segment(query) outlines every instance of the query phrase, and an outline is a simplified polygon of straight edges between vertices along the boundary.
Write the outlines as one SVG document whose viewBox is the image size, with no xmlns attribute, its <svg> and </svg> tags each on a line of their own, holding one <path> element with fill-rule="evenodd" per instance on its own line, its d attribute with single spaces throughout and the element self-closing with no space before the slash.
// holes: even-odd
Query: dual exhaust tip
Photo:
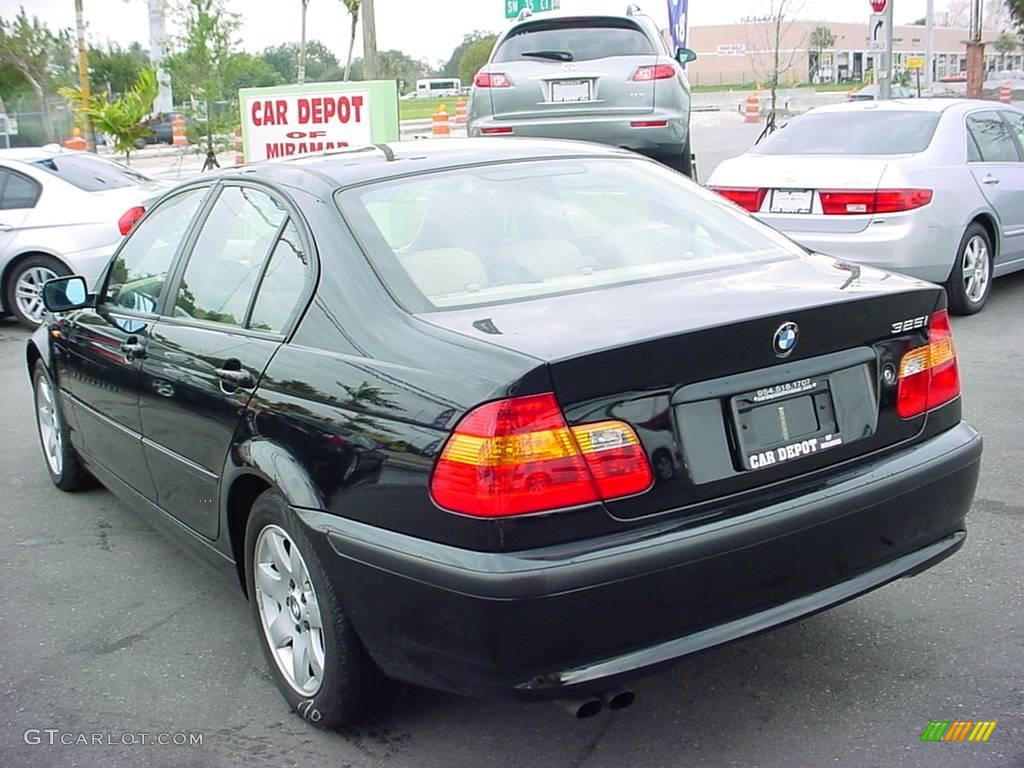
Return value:
<svg viewBox="0 0 1024 768">
<path fill-rule="evenodd" d="M 605 707 L 613 712 L 625 709 L 632 705 L 636 698 L 634 692 L 626 689 L 613 689 L 581 697 L 562 699 L 556 702 L 560 707 L 577 719 L 588 719 L 598 715 Z"/>
</svg>

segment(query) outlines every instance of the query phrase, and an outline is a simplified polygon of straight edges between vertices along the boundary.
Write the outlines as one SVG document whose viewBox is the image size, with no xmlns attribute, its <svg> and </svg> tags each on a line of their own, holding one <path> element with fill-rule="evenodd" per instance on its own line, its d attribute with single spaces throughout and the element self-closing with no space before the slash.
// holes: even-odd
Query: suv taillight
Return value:
<svg viewBox="0 0 1024 768">
<path fill-rule="evenodd" d="M 141 206 L 136 206 L 125 212 L 118 220 L 118 227 L 119 231 L 122 236 L 127 235 L 132 229 L 137 221 L 142 217 L 145 212 L 145 208 Z"/>
<path fill-rule="evenodd" d="M 893 213 L 913 210 L 929 204 L 933 196 L 933 191 L 929 189 L 879 189 L 875 190 L 820 190 L 819 194 L 823 213 L 827 215 L 849 215 Z"/>
<path fill-rule="evenodd" d="M 902 418 L 912 418 L 955 399 L 961 392 L 959 372 L 947 310 L 941 310 L 932 314 L 929 327 L 929 343 L 904 354 L 899 365 L 897 399 L 897 413 Z"/>
<path fill-rule="evenodd" d="M 725 198 L 735 203 L 746 210 L 752 212 L 756 212 L 760 210 L 767 193 L 767 189 L 763 188 L 751 188 L 729 187 L 711 186 L 710 189 Z"/>
<path fill-rule="evenodd" d="M 481 88 L 508 88 L 512 86 L 512 82 L 506 74 L 500 73 L 478 72 L 474 79 L 474 86 Z"/>
<path fill-rule="evenodd" d="M 499 517 L 532 513 L 598 502 L 643 492 L 652 486 L 651 468 L 634 430 L 627 424 L 612 420 L 569 428 L 553 393 L 498 400 L 475 408 L 462 418 L 446 443 L 432 475 L 430 489 L 434 502 L 446 510 L 478 517 Z"/>
<path fill-rule="evenodd" d="M 631 78 L 632 81 L 643 82 L 664 79 L 669 79 L 676 76 L 676 71 L 671 65 L 659 65 L 641 66 L 634 72 Z"/>
</svg>

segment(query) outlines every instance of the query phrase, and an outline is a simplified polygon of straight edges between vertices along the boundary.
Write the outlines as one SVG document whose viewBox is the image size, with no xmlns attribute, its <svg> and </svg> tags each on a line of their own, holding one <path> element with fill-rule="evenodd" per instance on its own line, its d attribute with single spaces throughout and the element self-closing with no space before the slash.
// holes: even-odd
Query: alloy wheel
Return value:
<svg viewBox="0 0 1024 768">
<path fill-rule="evenodd" d="M 52 388 L 45 376 L 40 376 L 36 388 L 37 421 L 44 454 L 53 474 L 59 476 L 63 469 L 62 436 L 61 423 Z"/>
<path fill-rule="evenodd" d="M 301 695 L 312 697 L 319 691 L 323 681 L 325 657 L 325 640 L 320 607 L 305 561 L 291 536 L 283 529 L 275 525 L 268 525 L 260 532 L 256 542 L 253 564 L 256 604 L 266 639 L 279 670 L 291 688 Z"/>
<path fill-rule="evenodd" d="M 37 324 L 42 321 L 44 309 L 42 298 L 42 287 L 45 282 L 58 276 L 53 270 L 43 266 L 34 266 L 26 270 L 19 275 L 15 285 L 15 299 L 19 311 L 28 319 Z"/>
<path fill-rule="evenodd" d="M 965 295 L 973 303 L 977 303 L 984 297 L 990 280 L 990 262 L 988 246 L 982 236 L 974 235 L 968 242 L 965 247 L 963 262 L 963 271 L 962 275 Z"/>
</svg>

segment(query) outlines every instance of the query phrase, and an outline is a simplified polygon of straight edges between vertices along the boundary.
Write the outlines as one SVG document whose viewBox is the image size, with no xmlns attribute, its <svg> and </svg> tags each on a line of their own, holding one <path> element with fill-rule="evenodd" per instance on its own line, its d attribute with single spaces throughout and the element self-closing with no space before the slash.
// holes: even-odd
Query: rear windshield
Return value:
<svg viewBox="0 0 1024 768">
<path fill-rule="evenodd" d="M 118 163 L 101 159 L 86 153 L 62 153 L 51 157 L 34 161 L 34 165 L 55 175 L 81 189 L 90 192 L 133 186 L 151 181 L 150 177 L 132 170 Z"/>
<path fill-rule="evenodd" d="M 774 155 L 815 155 L 820 154 L 889 155 L 919 153 L 925 150 L 930 143 L 940 118 L 940 113 L 912 111 L 866 110 L 856 111 L 809 113 L 793 120 L 752 150 L 753 154 Z"/>
<path fill-rule="evenodd" d="M 640 29 L 626 21 L 591 19 L 579 19 L 539 22 L 525 25 L 512 32 L 503 42 L 494 55 L 493 62 L 504 62 L 550 58 L 554 56 L 532 56 L 526 54 L 547 53 L 560 54 L 563 61 L 581 61 L 616 56 L 651 55 L 656 53 L 649 39 Z"/>
<path fill-rule="evenodd" d="M 337 202 L 379 275 L 402 305 L 414 312 L 518 301 L 546 295 L 596 290 L 603 287 L 691 274 L 724 271 L 739 265 L 796 258 L 802 253 L 796 246 L 721 200 L 653 162 L 629 158 L 609 159 L 558 159 L 500 164 L 440 172 L 355 188 L 338 193 Z"/>
</svg>

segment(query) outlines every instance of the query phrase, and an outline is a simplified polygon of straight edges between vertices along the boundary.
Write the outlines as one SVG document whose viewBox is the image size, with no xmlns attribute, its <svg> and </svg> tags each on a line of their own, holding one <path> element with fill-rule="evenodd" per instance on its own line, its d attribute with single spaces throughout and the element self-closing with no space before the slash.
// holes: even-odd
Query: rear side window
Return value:
<svg viewBox="0 0 1024 768">
<path fill-rule="evenodd" d="M 336 196 L 344 214 L 377 271 L 402 305 L 414 312 L 502 303 L 676 276 L 725 273 L 734 266 L 798 258 L 801 251 L 781 235 L 736 211 L 712 194 L 695 188 L 670 171 L 646 160 L 589 158 L 520 162 L 440 172 L 343 191 Z M 594 302 L 602 302 L 601 293 L 594 293 Z"/>
<path fill-rule="evenodd" d="M 972 114 L 967 117 L 967 125 L 970 135 L 976 143 L 982 162 L 1016 162 L 1020 160 L 1016 143 L 1009 127 L 1001 118 L 998 112 L 992 111 Z"/>
<path fill-rule="evenodd" d="M 154 313 L 171 264 L 180 245 L 187 233 L 191 222 L 209 189 L 204 187 L 180 193 L 161 201 L 142 222 L 135 227 L 121 248 L 111 266 L 105 292 L 104 304 L 118 308 L 147 313 Z"/>
<path fill-rule="evenodd" d="M 245 187 L 228 186 L 221 191 L 195 242 L 176 297 L 174 309 L 175 316 L 234 326 L 242 325 L 264 263 L 287 216 L 283 203 L 265 192 Z"/>
<path fill-rule="evenodd" d="M 493 60 L 497 62 L 505 62 L 551 58 L 558 53 L 562 55 L 560 60 L 571 61 L 583 61 L 615 56 L 655 55 L 655 49 L 645 33 L 630 22 L 611 19 L 579 19 L 575 20 L 553 20 L 526 24 L 512 31 L 497 50 Z M 549 55 L 534 56 L 539 53 Z"/>
<path fill-rule="evenodd" d="M 118 163 L 101 159 L 84 152 L 67 152 L 36 161 L 34 165 L 85 191 L 90 192 L 133 186 L 152 181 L 150 177 L 146 176 Z"/>
<path fill-rule="evenodd" d="M 782 129 L 777 131 L 752 150 L 752 154 L 773 155 L 815 155 L 819 154 L 882 155 L 912 154 L 924 151 L 931 142 L 940 118 L 940 113 L 912 111 L 872 110 L 851 111 L 809 113 L 791 121 Z"/>
<path fill-rule="evenodd" d="M 38 201 L 41 191 L 41 185 L 34 180 L 15 172 L 6 170 L 0 170 L 0 210 L 8 210 L 32 208 Z"/>
</svg>

